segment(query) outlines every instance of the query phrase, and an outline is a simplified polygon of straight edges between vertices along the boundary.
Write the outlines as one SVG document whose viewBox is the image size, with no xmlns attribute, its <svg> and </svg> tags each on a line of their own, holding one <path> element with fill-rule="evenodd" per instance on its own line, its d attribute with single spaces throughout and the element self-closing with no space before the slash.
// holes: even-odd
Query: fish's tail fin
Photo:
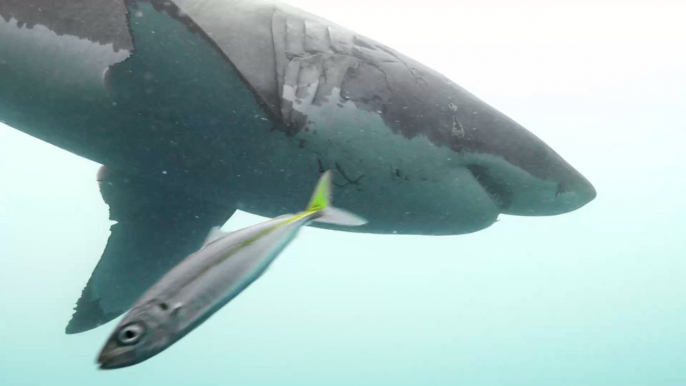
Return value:
<svg viewBox="0 0 686 386">
<path fill-rule="evenodd" d="M 326 171 L 321 177 L 318 182 L 312 197 L 307 207 L 306 212 L 321 212 L 320 216 L 314 219 L 314 221 L 346 226 L 360 226 L 368 223 L 365 219 L 349 212 L 332 206 L 332 175 L 331 171 Z"/>
</svg>

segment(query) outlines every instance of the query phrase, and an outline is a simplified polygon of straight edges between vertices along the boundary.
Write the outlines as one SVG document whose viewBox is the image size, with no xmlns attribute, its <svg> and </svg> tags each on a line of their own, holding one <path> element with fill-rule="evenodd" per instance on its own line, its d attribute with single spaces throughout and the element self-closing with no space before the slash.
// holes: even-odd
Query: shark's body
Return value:
<svg viewBox="0 0 686 386">
<path fill-rule="evenodd" d="M 520 125 L 431 69 L 383 45 L 300 10 L 270 1 L 225 0 L 191 1 L 97 0 L 47 1 L 0 0 L 0 122 L 107 166 L 100 178 L 102 192 L 115 224 L 108 246 L 83 295 L 68 331 L 77 332 L 95 327 L 123 312 L 141 292 L 168 268 L 199 246 L 207 229 L 223 222 L 237 209 L 269 217 L 298 209 L 301 197 L 325 169 L 334 169 L 339 203 L 370 220 L 356 232 L 443 235 L 471 233 L 490 226 L 500 213 L 537 216 L 560 214 L 577 209 L 596 197 L 592 185 L 548 146 Z M 140 275 L 127 278 L 140 286 L 122 286 L 123 275 L 135 264 Z"/>
</svg>

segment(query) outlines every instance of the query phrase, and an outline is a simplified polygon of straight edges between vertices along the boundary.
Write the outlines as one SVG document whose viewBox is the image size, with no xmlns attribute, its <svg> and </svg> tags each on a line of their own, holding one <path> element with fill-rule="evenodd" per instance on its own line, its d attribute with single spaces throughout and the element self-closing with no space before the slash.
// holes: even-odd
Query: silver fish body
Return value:
<svg viewBox="0 0 686 386">
<path fill-rule="evenodd" d="M 198 251 L 192 254 L 163 276 L 158 282 L 145 292 L 119 324 L 102 349 L 98 361 L 101 369 L 114 369 L 139 363 L 163 351 L 202 323 L 261 276 L 283 249 L 294 239 L 301 227 L 313 221 L 324 221 L 350 225 L 364 224 L 364 220 L 339 209 L 328 207 L 328 197 L 323 206 L 315 209 L 312 204 L 306 211 L 293 215 L 286 215 L 221 236 L 208 242 Z M 330 191 L 330 173 L 326 173 L 321 180 L 312 202 L 316 201 L 317 193 L 323 189 L 322 197 L 327 197 Z"/>
</svg>

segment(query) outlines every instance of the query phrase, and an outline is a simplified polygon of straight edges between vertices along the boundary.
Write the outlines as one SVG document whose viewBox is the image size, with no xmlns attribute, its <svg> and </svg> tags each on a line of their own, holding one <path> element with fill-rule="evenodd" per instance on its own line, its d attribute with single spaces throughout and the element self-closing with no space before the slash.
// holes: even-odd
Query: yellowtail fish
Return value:
<svg viewBox="0 0 686 386">
<path fill-rule="evenodd" d="M 313 221 L 352 226 L 364 225 L 367 221 L 349 212 L 331 206 L 331 171 L 322 175 L 306 210 L 295 215 L 286 215 L 230 233 L 224 233 L 215 229 L 211 232 L 202 248 L 189 256 L 167 273 L 138 300 L 109 337 L 98 358 L 100 369 L 114 369 L 133 365 L 149 359 L 169 347 L 197 327 L 261 276 L 284 248 L 294 239 L 301 227 Z"/>
</svg>

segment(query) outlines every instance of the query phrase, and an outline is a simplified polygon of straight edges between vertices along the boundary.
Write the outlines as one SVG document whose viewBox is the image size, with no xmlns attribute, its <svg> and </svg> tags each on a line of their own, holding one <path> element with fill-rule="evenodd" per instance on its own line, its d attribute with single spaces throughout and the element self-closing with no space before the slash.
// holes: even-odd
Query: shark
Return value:
<svg viewBox="0 0 686 386">
<path fill-rule="evenodd" d="M 0 121 L 17 130 L 102 165 L 96 180 L 112 221 L 110 237 L 65 329 L 68 334 L 85 332 L 113 320 L 130 308 L 145 290 L 188 255 L 200 248 L 209 230 L 226 222 L 237 209 L 269 218 L 299 210 L 308 190 L 326 170 L 331 170 L 339 204 L 369 220 L 361 227 L 349 228 L 321 222 L 309 226 L 366 233 L 433 236 L 466 234 L 483 230 L 496 222 L 500 214 L 523 216 L 553 216 L 577 210 L 597 197 L 593 185 L 549 146 L 524 127 L 441 74 L 390 47 L 290 5 L 270 0 L 0 0 Z"/>
</svg>

